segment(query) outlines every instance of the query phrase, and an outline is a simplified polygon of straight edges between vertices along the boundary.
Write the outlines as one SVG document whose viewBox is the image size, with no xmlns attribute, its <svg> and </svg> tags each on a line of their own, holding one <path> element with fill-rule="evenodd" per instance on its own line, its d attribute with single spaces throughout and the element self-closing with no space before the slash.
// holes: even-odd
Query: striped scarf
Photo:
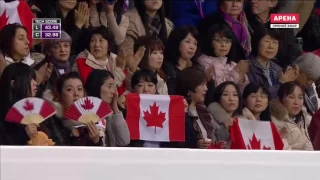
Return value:
<svg viewBox="0 0 320 180">
<path fill-rule="evenodd" d="M 161 25 L 160 16 L 157 14 L 153 17 L 148 16 L 148 20 L 149 34 L 151 36 L 158 37 L 159 33 L 160 35 Z"/>
</svg>

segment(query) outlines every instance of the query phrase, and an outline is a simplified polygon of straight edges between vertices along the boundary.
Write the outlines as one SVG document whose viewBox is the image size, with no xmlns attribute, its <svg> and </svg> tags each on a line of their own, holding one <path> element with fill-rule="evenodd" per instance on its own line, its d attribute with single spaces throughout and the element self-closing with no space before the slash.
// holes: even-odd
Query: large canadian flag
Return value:
<svg viewBox="0 0 320 180">
<path fill-rule="evenodd" d="M 183 97 L 179 96 L 159 95 L 128 94 L 126 100 L 127 106 L 127 115 L 126 119 L 130 133 L 130 138 L 133 140 L 157 141 L 164 142 L 181 141 L 181 142 L 185 141 L 185 110 L 184 106 Z"/>
<path fill-rule="evenodd" d="M 232 143 L 231 145 L 231 149 L 235 149 L 264 150 L 282 150 L 284 145 L 280 136 L 275 126 L 272 122 L 261 121 L 251 120 L 239 119 L 235 119 L 234 124 L 230 128 L 231 139 Z"/>
<path fill-rule="evenodd" d="M 30 42 L 30 45 L 32 45 L 32 20 L 34 17 L 33 13 L 32 13 L 31 9 L 25 0 L 17 0 L 10 2 L 5 2 L 4 0 L 0 0 L 0 30 L 5 26 L 8 24 L 18 23 L 21 24 L 26 27 L 28 35 L 28 38 Z"/>
</svg>

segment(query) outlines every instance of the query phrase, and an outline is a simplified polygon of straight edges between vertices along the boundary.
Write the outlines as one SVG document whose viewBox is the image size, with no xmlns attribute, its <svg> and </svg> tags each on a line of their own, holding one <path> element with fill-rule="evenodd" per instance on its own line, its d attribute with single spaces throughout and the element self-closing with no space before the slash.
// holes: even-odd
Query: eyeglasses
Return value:
<svg viewBox="0 0 320 180">
<path fill-rule="evenodd" d="M 260 98 L 264 99 L 268 98 L 268 95 L 264 93 L 260 94 L 261 93 L 251 93 L 250 96 L 252 98 L 256 98 L 260 97 Z"/>
<path fill-rule="evenodd" d="M 229 44 L 233 42 L 232 41 L 231 39 L 223 38 L 214 38 L 213 40 L 218 43 L 220 44 L 224 42 L 225 43 Z"/>
</svg>

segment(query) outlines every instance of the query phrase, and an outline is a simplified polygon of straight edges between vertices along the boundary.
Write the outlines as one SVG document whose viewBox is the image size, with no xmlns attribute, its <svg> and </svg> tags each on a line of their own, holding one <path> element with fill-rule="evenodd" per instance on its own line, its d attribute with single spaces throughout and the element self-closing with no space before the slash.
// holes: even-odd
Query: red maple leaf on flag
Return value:
<svg viewBox="0 0 320 180">
<path fill-rule="evenodd" d="M 155 127 L 155 131 L 154 133 L 156 134 L 156 127 L 163 128 L 163 124 L 166 119 L 165 117 L 165 113 L 164 113 L 160 111 L 159 113 L 159 106 L 156 105 L 156 102 L 153 102 L 155 103 L 151 106 L 150 107 L 150 114 L 148 110 L 143 112 L 144 114 L 144 118 L 147 123 L 147 127 L 151 127 L 153 126 Z"/>
<path fill-rule="evenodd" d="M 29 100 L 26 100 L 25 103 L 26 104 L 22 107 L 27 111 L 32 111 L 34 108 L 33 102 L 32 104 Z"/>
<path fill-rule="evenodd" d="M 91 102 L 89 98 L 87 98 L 84 100 L 84 104 L 81 105 L 82 108 L 86 110 L 90 110 L 94 107 L 93 102 Z"/>
<path fill-rule="evenodd" d="M 255 149 L 261 149 L 261 141 L 257 139 L 254 133 L 253 134 L 252 139 L 249 139 L 250 143 L 251 144 L 247 146 L 247 148 L 252 150 Z M 271 150 L 271 147 L 266 147 L 264 145 L 262 149 L 265 150 Z"/>
</svg>

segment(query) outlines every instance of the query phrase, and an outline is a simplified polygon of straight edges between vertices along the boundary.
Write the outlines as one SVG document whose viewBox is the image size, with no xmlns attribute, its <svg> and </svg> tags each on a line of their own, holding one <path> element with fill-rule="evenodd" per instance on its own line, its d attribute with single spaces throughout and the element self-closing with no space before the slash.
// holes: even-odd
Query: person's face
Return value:
<svg viewBox="0 0 320 180">
<path fill-rule="evenodd" d="M 219 34 L 216 33 L 214 36 L 212 43 L 213 48 L 214 50 L 214 54 L 218 57 L 226 57 L 229 53 L 231 48 L 232 42 L 232 40 L 225 37 L 223 37 Z"/>
<path fill-rule="evenodd" d="M 161 68 L 163 61 L 164 57 L 163 55 L 163 51 L 161 50 L 155 50 L 157 51 L 152 51 L 154 52 L 150 53 L 149 58 L 149 63 L 148 61 L 149 68 L 155 71 L 156 70 Z"/>
<path fill-rule="evenodd" d="M 182 59 L 186 60 L 190 60 L 195 54 L 197 49 L 197 45 L 198 43 L 196 39 L 189 33 L 180 43 L 179 49 L 181 56 Z"/>
<path fill-rule="evenodd" d="M 85 93 L 83 88 L 83 84 L 81 80 L 77 79 L 68 79 L 64 84 L 62 89 L 62 93 L 60 99 L 60 103 L 66 108 L 73 104 L 72 103 L 85 96 Z"/>
<path fill-rule="evenodd" d="M 273 59 L 277 55 L 279 47 L 279 41 L 273 38 L 268 35 L 266 35 L 260 40 L 259 45 L 258 56 L 263 57 L 261 58 L 266 59 L 270 60 Z"/>
<path fill-rule="evenodd" d="M 140 82 L 135 86 L 134 91 L 135 93 L 142 94 L 156 94 L 156 85 L 154 83 L 142 80 L 140 80 Z"/>
<path fill-rule="evenodd" d="M 112 101 L 116 92 L 116 87 L 114 79 L 110 78 L 109 78 L 105 80 L 103 85 L 101 86 L 100 95 L 101 99 L 107 103 L 110 104 Z"/>
<path fill-rule="evenodd" d="M 290 116 L 294 116 L 299 114 L 301 112 L 304 102 L 303 96 L 303 92 L 301 88 L 297 86 L 296 86 L 293 92 L 293 93 L 290 94 L 283 98 L 283 103 L 284 107 L 288 110 Z"/>
<path fill-rule="evenodd" d="M 77 3 L 77 0 L 59 0 L 59 4 L 61 8 L 68 10 L 70 10 L 74 9 Z"/>
<path fill-rule="evenodd" d="M 68 61 L 70 56 L 71 48 L 71 44 L 68 42 L 60 42 L 56 44 L 50 49 L 50 51 L 49 55 L 53 57 L 54 59 L 62 61 Z"/>
<path fill-rule="evenodd" d="M 269 13 L 270 9 L 274 7 L 275 7 L 276 3 L 276 1 L 274 0 L 251 0 L 250 3 L 250 7 L 253 14 L 258 15 L 265 13 Z"/>
<path fill-rule="evenodd" d="M 233 114 L 237 109 L 239 105 L 239 96 L 236 90 L 236 88 L 232 85 L 227 85 L 224 90 L 221 97 L 220 102 L 221 105 L 228 113 Z"/>
<path fill-rule="evenodd" d="M 30 52 L 29 45 L 30 43 L 27 36 L 27 32 L 23 29 L 22 28 L 18 28 L 16 31 L 15 35 L 13 39 L 12 50 L 12 54 L 13 58 L 18 58 L 20 59 L 25 57 L 28 56 L 29 52 Z"/>
<path fill-rule="evenodd" d="M 108 52 L 108 41 L 105 39 L 99 34 L 94 34 L 91 39 L 90 42 L 90 52 L 96 59 L 101 60 L 105 60 L 107 56 Z"/>
<path fill-rule="evenodd" d="M 203 83 L 196 87 L 194 91 L 195 92 L 189 92 L 190 94 L 191 100 L 196 103 L 199 103 L 204 102 L 207 91 L 208 90 L 206 82 L 203 82 Z"/>
<path fill-rule="evenodd" d="M 254 114 L 259 114 L 259 115 L 264 111 L 265 111 L 268 106 L 268 95 L 261 90 L 263 89 L 259 89 L 256 93 L 251 93 L 247 98 L 245 103 L 247 108 Z"/>
<path fill-rule="evenodd" d="M 224 0 L 222 3 L 221 8 L 229 15 L 233 17 L 238 17 L 243 9 L 243 6 L 244 0 Z"/>
<path fill-rule="evenodd" d="M 315 81 L 315 79 L 313 79 L 307 76 L 307 74 L 301 71 L 300 71 L 298 76 L 296 80 L 297 83 L 304 88 L 306 88 L 312 86 L 312 85 Z"/>
<path fill-rule="evenodd" d="M 35 97 L 37 92 L 37 83 L 33 78 L 30 82 L 31 92 L 31 97 Z"/>
<path fill-rule="evenodd" d="M 161 0 L 144 0 L 144 3 L 147 10 L 152 11 L 157 11 L 162 7 L 163 3 L 163 1 Z"/>
<path fill-rule="evenodd" d="M 96 5 L 98 3 L 102 2 L 102 0 L 90 0 L 90 4 L 91 4 L 94 5 L 92 4 Z"/>
</svg>

